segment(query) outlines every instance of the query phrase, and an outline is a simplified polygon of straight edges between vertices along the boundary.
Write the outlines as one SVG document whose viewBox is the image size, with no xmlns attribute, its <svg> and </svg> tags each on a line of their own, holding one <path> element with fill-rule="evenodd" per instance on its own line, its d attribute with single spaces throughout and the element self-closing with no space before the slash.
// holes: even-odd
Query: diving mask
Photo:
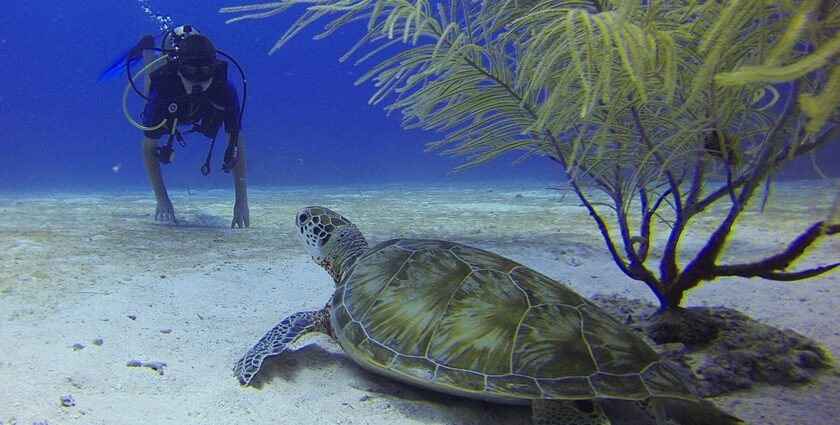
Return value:
<svg viewBox="0 0 840 425">
<path fill-rule="evenodd" d="M 179 73 L 184 78 L 191 81 L 206 81 L 213 77 L 215 73 L 215 64 L 201 63 L 187 63 L 179 65 Z"/>
</svg>

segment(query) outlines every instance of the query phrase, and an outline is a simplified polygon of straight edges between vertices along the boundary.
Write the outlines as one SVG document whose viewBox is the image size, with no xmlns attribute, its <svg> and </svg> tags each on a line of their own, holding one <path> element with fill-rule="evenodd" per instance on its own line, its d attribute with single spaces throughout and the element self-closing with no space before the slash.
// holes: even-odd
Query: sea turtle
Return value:
<svg viewBox="0 0 840 425">
<path fill-rule="evenodd" d="M 496 254 L 457 243 L 435 240 L 393 239 L 371 247 L 354 224 L 336 212 L 323 207 L 308 207 L 297 213 L 296 220 L 301 239 L 316 262 L 325 268 L 336 282 L 336 292 L 323 310 L 298 312 L 283 319 L 238 361 L 233 370 L 241 385 L 248 385 L 266 357 L 280 354 L 304 333 L 321 332 L 332 336 L 355 362 L 371 371 L 399 381 L 450 394 L 500 403 L 531 404 L 535 424 L 665 423 L 670 420 L 682 424 L 734 424 L 742 422 L 696 396 L 688 378 L 673 365 L 663 360 L 628 328 L 567 287 L 517 262 Z"/>
</svg>

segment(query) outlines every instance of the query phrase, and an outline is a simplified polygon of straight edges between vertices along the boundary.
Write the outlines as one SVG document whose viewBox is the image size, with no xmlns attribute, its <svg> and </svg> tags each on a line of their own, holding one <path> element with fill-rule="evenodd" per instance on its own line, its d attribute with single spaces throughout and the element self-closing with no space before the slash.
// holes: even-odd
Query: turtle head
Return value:
<svg viewBox="0 0 840 425">
<path fill-rule="evenodd" d="M 344 272 L 348 270 L 359 256 L 367 249 L 368 245 L 364 237 L 355 225 L 341 215 L 327 208 L 314 206 L 305 208 L 299 211 L 296 217 L 296 222 L 301 240 L 314 260 L 328 271 L 338 285 Z"/>
</svg>

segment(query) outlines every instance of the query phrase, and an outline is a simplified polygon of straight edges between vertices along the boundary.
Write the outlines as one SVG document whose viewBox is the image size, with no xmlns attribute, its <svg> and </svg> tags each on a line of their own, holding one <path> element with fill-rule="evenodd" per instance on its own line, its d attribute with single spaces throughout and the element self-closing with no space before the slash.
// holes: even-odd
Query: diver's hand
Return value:
<svg viewBox="0 0 840 425">
<path fill-rule="evenodd" d="M 240 228 L 245 228 L 249 227 L 250 221 L 249 213 L 249 209 L 247 201 L 243 202 L 235 202 L 234 209 L 234 213 L 233 218 L 231 224 L 231 228 L 239 227 Z"/>
<path fill-rule="evenodd" d="M 169 198 L 157 201 L 156 211 L 155 218 L 156 221 L 170 221 L 177 224 L 177 221 L 173 206 Z"/>
</svg>

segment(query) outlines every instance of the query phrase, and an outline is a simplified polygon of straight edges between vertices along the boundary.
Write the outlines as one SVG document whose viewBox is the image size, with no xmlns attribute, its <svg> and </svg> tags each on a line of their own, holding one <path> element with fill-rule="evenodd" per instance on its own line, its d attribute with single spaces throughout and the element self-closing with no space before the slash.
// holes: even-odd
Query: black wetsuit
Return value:
<svg viewBox="0 0 840 425">
<path fill-rule="evenodd" d="M 212 84 L 203 93 L 187 95 L 180 77 L 177 72 L 177 63 L 167 63 L 151 73 L 149 96 L 152 100 L 148 101 L 142 114 L 143 124 L 148 127 L 158 126 L 166 117 L 167 124 L 158 129 L 144 132 L 145 136 L 152 139 L 159 139 L 162 135 L 170 133 L 174 118 L 178 118 L 178 125 L 191 124 L 195 126 L 194 130 L 211 139 L 215 138 L 222 123 L 225 123 L 225 131 L 229 134 L 240 131 L 238 95 L 235 88 L 231 82 L 227 80 L 227 61 L 217 60 Z"/>
</svg>

